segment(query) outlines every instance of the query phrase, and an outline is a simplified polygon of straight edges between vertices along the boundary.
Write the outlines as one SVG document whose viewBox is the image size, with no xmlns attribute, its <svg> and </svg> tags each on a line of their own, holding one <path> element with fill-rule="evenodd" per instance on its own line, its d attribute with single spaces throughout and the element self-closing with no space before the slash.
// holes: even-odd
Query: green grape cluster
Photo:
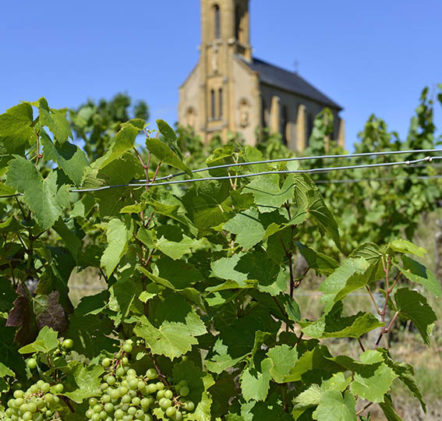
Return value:
<svg viewBox="0 0 442 421">
<path fill-rule="evenodd" d="M 102 359 L 101 364 L 106 370 L 100 389 L 100 396 L 89 399 L 89 408 L 86 413 L 86 418 L 95 421 L 102 420 L 106 421 L 119 420 L 125 421 L 136 420 L 148 421 L 163 420 L 180 421 L 186 419 L 186 415 L 194 411 L 195 407 L 193 402 L 184 398 L 189 395 L 190 390 L 186 382 L 182 381 L 172 388 L 160 381 L 158 372 L 152 368 L 148 369 L 144 375 L 138 375 L 136 371 L 130 367 L 130 362 L 128 356 L 132 350 L 133 342 L 129 340 L 123 344 L 122 350 L 115 359 L 107 358 Z"/>
<path fill-rule="evenodd" d="M 13 396 L 7 403 L 7 408 L 2 415 L 0 412 L 0 419 L 4 419 L 10 421 L 42 421 L 49 420 L 53 421 L 62 419 L 60 416 L 63 412 L 65 408 L 63 401 L 56 395 L 63 392 L 63 384 L 58 384 L 51 386 L 49 383 L 39 380 L 25 391 L 18 389 L 14 391 Z"/>
</svg>

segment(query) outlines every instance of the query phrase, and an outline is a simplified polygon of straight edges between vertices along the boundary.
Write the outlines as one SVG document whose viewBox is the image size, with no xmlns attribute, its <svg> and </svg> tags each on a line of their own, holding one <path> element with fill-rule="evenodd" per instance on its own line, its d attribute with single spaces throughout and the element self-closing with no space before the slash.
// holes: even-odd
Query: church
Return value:
<svg viewBox="0 0 442 421">
<path fill-rule="evenodd" d="M 315 116 L 327 106 L 334 114 L 334 137 L 341 146 L 345 146 L 345 122 L 338 116 L 342 109 L 338 104 L 297 74 L 253 57 L 250 42 L 250 23 L 249 0 L 201 0 L 201 14 L 202 36 L 199 61 L 179 90 L 179 102 L 178 119 L 180 125 L 190 127 L 206 142 L 215 134 L 220 134 L 226 140 L 228 133 L 239 133 L 249 145 L 255 144 L 257 130 L 266 129 L 271 133 L 279 133 L 283 143 L 293 150 L 302 151 L 307 147 Z"/>
</svg>

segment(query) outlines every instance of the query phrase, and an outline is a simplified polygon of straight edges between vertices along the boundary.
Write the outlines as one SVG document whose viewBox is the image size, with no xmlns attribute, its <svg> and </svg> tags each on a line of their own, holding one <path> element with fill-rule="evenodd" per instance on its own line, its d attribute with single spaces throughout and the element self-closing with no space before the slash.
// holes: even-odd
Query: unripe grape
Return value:
<svg viewBox="0 0 442 421">
<path fill-rule="evenodd" d="M 174 407 L 170 407 L 166 409 L 165 413 L 167 417 L 173 417 L 176 413 L 176 408 Z"/>
<path fill-rule="evenodd" d="M 183 397 L 185 397 L 189 395 L 190 391 L 188 387 L 187 386 L 183 386 L 179 389 L 178 393 Z"/>
<path fill-rule="evenodd" d="M 124 413 L 121 409 L 117 409 L 114 413 L 114 417 L 116 420 L 121 419 L 123 418 L 124 414 Z"/>
<path fill-rule="evenodd" d="M 161 382 L 157 382 L 156 384 L 157 390 L 163 390 L 165 387 L 165 385 Z"/>
<path fill-rule="evenodd" d="M 111 359 L 107 358 L 105 358 L 101 361 L 103 362 L 101 363 L 104 368 L 106 368 L 110 366 L 111 364 Z"/>
<path fill-rule="evenodd" d="M 164 398 L 165 391 L 163 390 L 161 390 L 157 392 L 156 396 L 157 400 L 161 400 L 159 399 Z"/>
<path fill-rule="evenodd" d="M 54 392 L 58 394 L 58 393 L 62 393 L 64 389 L 63 385 L 61 384 L 57 384 L 52 388 L 54 388 Z"/>
<path fill-rule="evenodd" d="M 184 407 L 188 412 L 192 412 L 195 408 L 195 406 L 193 402 L 191 401 L 187 401 L 184 406 Z"/>
<path fill-rule="evenodd" d="M 148 394 L 154 394 L 157 390 L 157 388 L 155 384 L 148 384 L 145 389 Z"/>
<path fill-rule="evenodd" d="M 123 351 L 127 353 L 131 353 L 133 349 L 133 348 L 132 344 L 127 341 L 123 344 L 122 350 L 123 348 Z"/>
<path fill-rule="evenodd" d="M 33 358 L 29 358 L 26 362 L 28 368 L 32 370 L 36 368 L 37 366 L 37 361 Z"/>
<path fill-rule="evenodd" d="M 130 368 L 129 370 L 128 368 L 127 375 L 129 377 L 135 377 L 137 374 L 135 370 Z"/>
<path fill-rule="evenodd" d="M 14 398 L 23 398 L 24 394 L 25 393 L 21 390 L 15 390 L 13 394 Z"/>
<path fill-rule="evenodd" d="M 88 402 L 90 407 L 94 407 L 98 402 L 99 401 L 95 398 L 94 397 L 90 398 Z"/>
<path fill-rule="evenodd" d="M 146 377 L 150 380 L 156 379 L 158 376 L 156 369 L 150 368 L 146 371 Z"/>
<path fill-rule="evenodd" d="M 124 365 L 124 366 L 129 364 L 129 359 L 127 357 L 123 357 L 122 359 L 121 357 L 121 364 Z"/>
<path fill-rule="evenodd" d="M 137 406 L 139 406 L 141 402 L 140 398 L 136 396 L 134 397 L 133 397 L 131 401 L 132 403 L 132 405 Z"/>
<path fill-rule="evenodd" d="M 27 411 L 28 412 L 23 413 L 22 417 L 23 421 L 27 421 L 32 420 L 32 416 L 33 417 L 31 412 Z"/>
<path fill-rule="evenodd" d="M 72 349 L 74 344 L 72 339 L 66 339 L 62 342 L 62 346 L 63 348 L 69 350 L 67 349 Z"/>
</svg>

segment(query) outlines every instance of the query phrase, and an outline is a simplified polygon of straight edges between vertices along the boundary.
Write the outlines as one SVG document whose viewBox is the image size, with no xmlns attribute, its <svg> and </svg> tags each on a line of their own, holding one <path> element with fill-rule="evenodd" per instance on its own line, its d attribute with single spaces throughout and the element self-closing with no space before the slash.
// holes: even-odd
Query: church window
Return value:
<svg viewBox="0 0 442 421">
<path fill-rule="evenodd" d="M 237 6 L 235 12 L 235 37 L 238 42 L 240 39 L 241 21 L 240 9 L 239 6 Z"/>
<path fill-rule="evenodd" d="M 213 88 L 211 91 L 211 119 L 214 120 L 216 119 L 216 104 L 215 91 Z"/>
<path fill-rule="evenodd" d="M 307 115 L 306 122 L 306 146 L 307 148 L 310 144 L 310 138 L 313 132 L 314 117 L 312 113 L 306 111 Z"/>
<path fill-rule="evenodd" d="M 215 5 L 214 8 L 214 21 L 215 35 L 215 39 L 220 39 L 221 37 L 221 14 L 219 5 Z"/>
<path fill-rule="evenodd" d="M 280 127 L 280 131 L 282 138 L 282 143 L 285 145 L 289 144 L 288 143 L 288 138 L 287 134 L 288 128 L 288 112 L 287 107 L 285 104 L 281 109 Z"/>
<path fill-rule="evenodd" d="M 223 117 L 223 90 L 221 87 L 218 92 L 218 97 L 219 115 L 219 119 L 220 121 Z"/>
<path fill-rule="evenodd" d="M 265 100 L 262 96 L 261 101 L 261 124 L 262 128 L 266 128 L 267 127 L 266 114 L 267 109 Z"/>
</svg>

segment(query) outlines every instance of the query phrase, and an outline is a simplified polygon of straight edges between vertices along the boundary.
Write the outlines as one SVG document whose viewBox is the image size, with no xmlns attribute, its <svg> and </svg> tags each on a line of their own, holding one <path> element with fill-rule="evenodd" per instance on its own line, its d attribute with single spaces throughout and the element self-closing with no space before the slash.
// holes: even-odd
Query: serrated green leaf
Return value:
<svg viewBox="0 0 442 421">
<path fill-rule="evenodd" d="M 294 399 L 295 409 L 301 409 L 312 407 L 319 405 L 321 396 L 321 389 L 317 384 L 313 384 L 306 390 L 301 393 Z"/>
<path fill-rule="evenodd" d="M 355 398 L 348 392 L 345 393 L 343 397 L 339 391 L 327 391 L 320 394 L 322 395 L 317 409 L 313 414 L 313 419 L 320 421 L 357 421 L 355 406 Z"/>
<path fill-rule="evenodd" d="M 265 175 L 254 178 L 245 188 L 253 194 L 256 203 L 261 213 L 268 213 L 280 208 L 284 203 L 288 201 L 293 197 L 294 187 L 294 183 L 293 176 L 288 176 L 280 188 L 280 176 L 277 174 L 272 174 L 270 175 Z"/>
<path fill-rule="evenodd" d="M 58 338 L 58 333 L 49 327 L 46 326 L 42 328 L 34 342 L 23 347 L 18 350 L 22 354 L 29 354 L 38 352 L 47 353 L 58 347 L 59 343 Z"/>
<path fill-rule="evenodd" d="M 9 109 L 3 114 L 0 115 L 0 145 L 2 142 L 9 153 L 16 153 L 20 147 L 26 147 L 37 141 L 36 140 L 35 133 L 31 126 L 33 122 L 33 113 L 32 106 L 26 103 L 22 103 Z"/>
<path fill-rule="evenodd" d="M 261 362 L 261 367 L 260 371 L 253 368 L 249 367 L 243 371 L 240 381 L 241 385 L 242 395 L 246 401 L 254 400 L 257 401 L 263 401 L 266 399 L 269 389 L 271 376 L 270 371 L 272 364 L 271 360 L 267 358 Z"/>
<path fill-rule="evenodd" d="M 392 400 L 390 395 L 386 395 L 383 402 L 379 404 L 387 420 L 388 421 L 402 421 L 402 419 L 396 412 L 394 408 Z"/>
<path fill-rule="evenodd" d="M 123 124 L 121 129 L 115 136 L 108 151 L 101 157 L 95 161 L 91 166 L 95 169 L 102 169 L 114 161 L 120 158 L 127 152 L 133 149 L 135 142 L 136 137 L 139 133 L 139 129 L 128 122 Z"/>
<path fill-rule="evenodd" d="M 164 120 L 158 119 L 156 122 L 159 130 L 160 132 L 164 137 L 167 142 L 172 144 L 175 145 L 177 141 L 177 137 L 175 132 Z"/>
<path fill-rule="evenodd" d="M 292 348 L 287 345 L 281 345 L 273 348 L 268 351 L 267 355 L 271 361 L 272 365 L 270 369 L 270 374 L 275 382 L 279 383 L 283 383 L 285 378 L 290 372 L 298 359 L 298 353 L 296 348 Z"/>
<path fill-rule="evenodd" d="M 370 272 L 368 271 L 369 265 L 365 259 L 359 258 L 348 258 L 322 283 L 319 289 L 324 294 L 321 300 L 325 306 L 324 313 L 326 314 L 332 309 L 336 302 L 341 300 L 351 292 L 367 285 L 370 280 L 369 276 Z"/>
<path fill-rule="evenodd" d="M 157 240 L 156 244 L 156 248 L 169 257 L 174 260 L 181 259 L 184 255 L 192 253 L 198 250 L 204 249 L 209 247 L 210 245 L 207 240 L 203 239 L 193 239 L 185 235 L 184 235 L 182 240 L 178 242 L 170 241 L 163 237 Z"/>
<path fill-rule="evenodd" d="M 260 220 L 258 212 L 254 210 L 248 210 L 243 212 L 238 213 L 235 217 L 231 219 L 224 225 L 224 229 L 232 233 L 237 235 L 235 242 L 245 249 L 250 249 L 261 241 L 262 241 L 266 233 Z"/>
<path fill-rule="evenodd" d="M 57 184 L 57 176 L 56 172 L 50 172 L 47 178 L 43 179 L 33 164 L 33 163 L 22 157 L 17 157 L 9 163 L 9 167 L 7 175 L 7 184 L 24 194 L 23 199 L 29 208 L 35 215 L 37 221 L 41 228 L 45 230 L 50 228 L 60 216 L 62 212 L 69 204 L 69 197 L 68 186 L 64 185 L 58 189 Z"/>
<path fill-rule="evenodd" d="M 365 367 L 360 367 L 357 373 L 354 374 L 354 379 L 350 386 L 351 392 L 363 399 L 377 403 L 384 401 L 384 395 L 387 394 L 391 387 L 393 380 L 397 378 L 397 374 L 389 367 L 383 363 L 373 365 L 371 361 L 364 361 L 361 355 L 361 362 L 371 364 Z"/>
<path fill-rule="evenodd" d="M 308 263 L 310 268 L 315 269 L 324 274 L 330 274 L 339 267 L 339 263 L 334 259 L 320 252 L 318 252 L 306 246 L 301 243 L 297 242 L 297 245 L 301 254 L 305 258 Z"/>
<path fill-rule="evenodd" d="M 144 339 L 151 349 L 152 353 L 156 355 L 163 355 L 173 360 L 191 351 L 193 345 L 198 343 L 196 337 L 200 336 L 206 333 L 206 328 L 204 324 L 196 313 L 190 311 L 185 318 L 185 323 L 177 322 L 172 322 L 165 320 L 158 329 L 154 326 L 144 317 L 140 319 L 140 323 L 134 329 L 135 333 Z"/>
<path fill-rule="evenodd" d="M 430 336 L 437 318 L 437 317 L 433 310 L 428 303 L 425 297 L 415 291 L 403 288 L 397 291 L 394 297 L 401 319 L 411 320 L 415 325 L 419 331 L 425 343 L 428 345 L 430 344 Z"/>
<path fill-rule="evenodd" d="M 381 327 L 385 324 L 381 322 L 371 313 L 366 313 L 360 312 L 352 317 L 342 317 L 342 311 L 343 309 L 342 302 L 338 302 L 335 306 L 329 313 L 323 316 L 318 320 L 314 322 L 300 322 L 304 334 L 312 338 L 353 338 L 358 339 L 363 335 L 377 328 Z"/>
<path fill-rule="evenodd" d="M 401 268 L 397 265 L 398 268 L 406 278 L 413 282 L 418 283 L 422 285 L 430 292 L 437 297 L 442 297 L 442 289 L 440 283 L 436 278 L 435 275 L 424 266 L 418 262 L 406 256 L 402 256 L 403 268 Z"/>
<path fill-rule="evenodd" d="M 155 138 L 150 138 L 146 140 L 146 145 L 149 151 L 157 158 L 162 162 L 167 164 L 175 168 L 180 169 L 185 172 L 189 175 L 193 175 L 191 171 L 170 147 L 163 142 L 159 139 Z"/>
<path fill-rule="evenodd" d="M 14 377 L 15 377 L 15 373 L 10 369 L 2 363 L 0 361 L 0 378 L 3 378 L 7 376 Z"/>
<path fill-rule="evenodd" d="M 67 383 L 73 390 L 62 394 L 77 403 L 81 403 L 86 399 L 95 396 L 99 393 L 101 381 L 100 377 L 104 370 L 101 366 L 94 365 L 84 366 L 80 364 L 73 369 L 72 373 L 68 379 Z"/>
<path fill-rule="evenodd" d="M 398 376 L 400 380 L 419 401 L 421 404 L 422 408 L 426 413 L 426 405 L 423 399 L 422 393 L 417 385 L 416 380 L 414 376 L 414 370 L 412 366 L 408 364 L 395 362 L 391 358 L 388 351 L 384 349 L 380 349 L 379 352 L 384 356 L 384 361 L 389 367 L 393 369 Z"/>
<path fill-rule="evenodd" d="M 388 246 L 391 249 L 397 252 L 416 255 L 417 256 L 423 258 L 427 252 L 424 248 L 417 246 L 409 241 L 401 239 L 400 239 L 392 241 Z"/>
<path fill-rule="evenodd" d="M 106 275 L 109 277 L 115 269 L 123 256 L 126 250 L 131 234 L 131 230 L 128 229 L 125 223 L 118 219 L 112 219 L 107 225 L 107 239 L 108 245 L 101 259 L 101 265 L 105 270 Z"/>
<path fill-rule="evenodd" d="M 39 109 L 39 119 L 42 126 L 46 126 L 53 133 L 55 138 L 59 143 L 63 143 L 67 141 L 69 137 L 71 138 L 73 137 L 70 125 L 66 118 L 66 114 L 67 110 L 65 109 L 58 110 L 50 109 L 47 102 L 45 98 L 42 98 L 33 104 Z"/>
</svg>

